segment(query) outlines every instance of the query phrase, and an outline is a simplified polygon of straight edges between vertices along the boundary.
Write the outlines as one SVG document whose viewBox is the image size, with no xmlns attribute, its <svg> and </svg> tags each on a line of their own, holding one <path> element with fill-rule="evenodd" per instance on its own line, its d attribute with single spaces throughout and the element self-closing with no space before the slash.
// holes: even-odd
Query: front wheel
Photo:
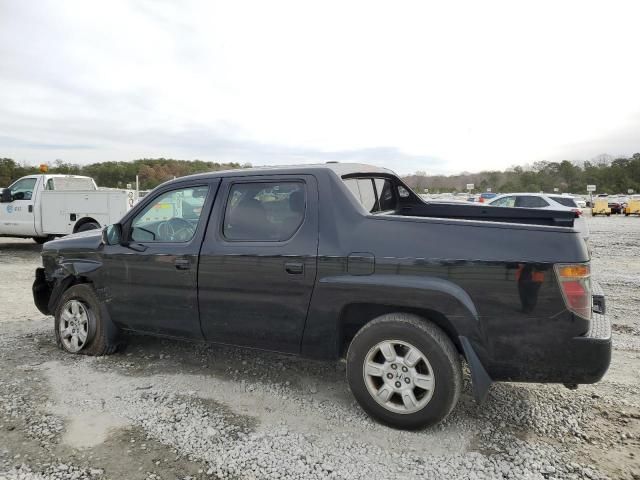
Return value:
<svg viewBox="0 0 640 480">
<path fill-rule="evenodd" d="M 380 422 L 395 428 L 418 429 L 436 424 L 447 417 L 458 401 L 462 387 L 462 375 L 460 357 L 453 344 L 444 332 L 435 325 L 413 314 L 386 314 L 365 325 L 356 335 L 350 345 L 347 356 L 347 376 L 350 387 L 356 399 L 366 412 Z"/>
<path fill-rule="evenodd" d="M 69 353 L 78 353 L 97 356 L 113 353 L 117 347 L 118 329 L 111 321 L 106 309 L 99 301 L 92 286 L 88 284 L 79 284 L 71 287 L 64 292 L 55 311 L 55 333 L 58 346 Z"/>
</svg>

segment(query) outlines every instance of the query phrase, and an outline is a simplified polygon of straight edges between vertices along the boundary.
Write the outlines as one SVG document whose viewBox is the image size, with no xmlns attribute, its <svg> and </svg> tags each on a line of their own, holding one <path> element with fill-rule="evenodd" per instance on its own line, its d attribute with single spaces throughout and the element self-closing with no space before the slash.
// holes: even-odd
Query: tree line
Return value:
<svg viewBox="0 0 640 480">
<path fill-rule="evenodd" d="M 587 184 L 597 185 L 597 193 L 626 194 L 629 188 L 640 193 L 640 152 L 628 157 L 613 158 L 605 155 L 594 160 L 578 163 L 568 161 L 556 162 L 539 161 L 530 166 L 516 166 L 503 171 L 486 171 L 445 176 L 441 175 L 429 175 L 424 171 L 403 177 L 409 186 L 420 193 L 426 189 L 434 193 L 457 192 L 466 191 L 466 184 L 473 183 L 476 191 L 485 191 L 490 188 L 494 192 L 553 192 L 556 187 L 560 192 L 585 193 Z M 94 178 L 99 186 L 119 188 L 125 188 L 127 184 L 135 185 L 135 179 L 138 174 L 141 189 L 151 189 L 163 182 L 176 177 L 205 172 L 250 167 L 250 164 L 206 162 L 201 160 L 151 159 L 144 158 L 127 162 L 103 162 L 86 165 L 80 165 L 57 160 L 48 166 L 51 173 L 86 175 Z M 0 187 L 5 187 L 20 177 L 39 172 L 38 167 L 19 163 L 9 158 L 0 158 Z"/>
<path fill-rule="evenodd" d="M 102 187 L 125 188 L 127 184 L 131 184 L 135 189 L 135 179 L 138 174 L 141 190 L 151 189 L 164 182 L 173 178 L 197 173 L 250 167 L 250 164 L 208 162 L 197 160 L 192 161 L 160 158 L 158 159 L 140 159 L 128 162 L 103 162 L 86 165 L 80 165 L 57 160 L 48 166 L 48 172 L 61 174 L 82 175 L 93 177 L 98 185 Z M 22 164 L 8 158 L 0 158 L 0 186 L 5 187 L 22 176 L 39 173 L 39 167 Z"/>
<path fill-rule="evenodd" d="M 507 193 L 514 192 L 553 192 L 556 187 L 559 192 L 582 194 L 587 194 L 587 185 L 596 185 L 597 193 L 627 194 L 629 189 L 640 194 L 640 152 L 628 157 L 613 158 L 605 154 L 593 160 L 579 163 L 567 161 L 555 162 L 540 161 L 526 167 L 518 166 L 502 171 L 486 171 L 446 176 L 440 175 L 429 175 L 424 171 L 403 177 L 407 184 L 420 193 L 427 189 L 432 193 L 464 192 L 467 184 L 473 183 L 475 191 L 486 191 L 490 188 L 493 192 Z"/>
</svg>

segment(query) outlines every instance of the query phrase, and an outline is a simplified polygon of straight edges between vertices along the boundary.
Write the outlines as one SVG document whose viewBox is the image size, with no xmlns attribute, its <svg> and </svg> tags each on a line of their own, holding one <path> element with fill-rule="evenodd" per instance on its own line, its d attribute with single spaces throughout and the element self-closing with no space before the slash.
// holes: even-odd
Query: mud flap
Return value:
<svg viewBox="0 0 640 480">
<path fill-rule="evenodd" d="M 473 349 L 473 348 L 467 337 L 461 336 L 459 338 L 462 345 L 467 362 L 468 363 L 471 375 L 474 398 L 478 404 L 482 404 L 484 401 L 490 387 L 493 382 Z"/>
</svg>

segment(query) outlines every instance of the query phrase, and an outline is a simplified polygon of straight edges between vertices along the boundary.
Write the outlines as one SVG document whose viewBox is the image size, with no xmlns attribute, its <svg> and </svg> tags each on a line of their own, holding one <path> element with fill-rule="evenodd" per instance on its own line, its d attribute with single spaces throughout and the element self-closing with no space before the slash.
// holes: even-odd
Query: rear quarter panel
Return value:
<svg viewBox="0 0 640 480">
<path fill-rule="evenodd" d="M 543 378 L 548 373 L 548 354 L 560 348 L 564 340 L 585 333 L 589 322 L 577 318 L 567 311 L 555 278 L 553 263 L 587 262 L 589 258 L 585 243 L 576 231 L 569 228 L 517 225 L 500 223 L 377 215 L 361 215 L 348 209 L 332 209 L 322 214 L 333 216 L 334 224 L 348 227 L 321 230 L 317 279 L 303 341 L 303 352 L 315 356 L 335 356 L 340 348 L 341 315 L 350 304 L 361 302 L 437 311 L 444 315 L 457 334 L 467 336 L 493 379 Z M 348 255 L 354 252 L 368 252 L 376 259 L 372 275 L 353 275 L 349 270 Z"/>
</svg>

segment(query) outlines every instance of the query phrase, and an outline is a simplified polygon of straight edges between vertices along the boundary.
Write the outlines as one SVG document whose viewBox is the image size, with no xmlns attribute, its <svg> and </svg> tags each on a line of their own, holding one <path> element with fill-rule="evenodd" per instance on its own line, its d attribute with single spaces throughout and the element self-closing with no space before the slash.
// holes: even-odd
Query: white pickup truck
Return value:
<svg viewBox="0 0 640 480">
<path fill-rule="evenodd" d="M 33 238 L 39 244 L 55 237 L 97 228 L 117 222 L 137 201 L 137 194 L 135 190 L 99 189 L 92 178 L 83 176 L 46 174 L 24 176 L 16 181 L 8 188 L 2 189 L 0 201 L 0 237 L 11 237 Z"/>
</svg>

